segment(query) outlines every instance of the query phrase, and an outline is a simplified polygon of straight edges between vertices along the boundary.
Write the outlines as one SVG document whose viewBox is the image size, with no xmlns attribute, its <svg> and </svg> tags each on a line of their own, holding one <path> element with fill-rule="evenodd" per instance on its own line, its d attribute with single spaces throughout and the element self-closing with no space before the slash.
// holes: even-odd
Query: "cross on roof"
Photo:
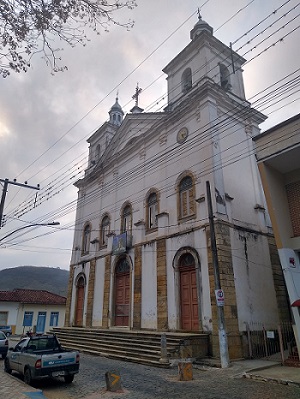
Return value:
<svg viewBox="0 0 300 399">
<path fill-rule="evenodd" d="M 201 16 L 199 6 L 197 10 L 198 18 L 200 20 L 203 18 Z"/>
<path fill-rule="evenodd" d="M 143 91 L 141 90 L 143 89 L 139 88 L 138 82 L 135 90 L 135 94 L 131 97 L 134 99 L 135 99 L 135 106 L 138 106 L 138 98 L 140 94 Z"/>
</svg>

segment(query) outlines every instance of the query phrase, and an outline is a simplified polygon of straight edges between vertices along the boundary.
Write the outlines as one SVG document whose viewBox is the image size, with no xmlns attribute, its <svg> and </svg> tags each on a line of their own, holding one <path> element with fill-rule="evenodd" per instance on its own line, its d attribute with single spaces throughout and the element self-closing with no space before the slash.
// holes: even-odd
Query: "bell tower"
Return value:
<svg viewBox="0 0 300 399">
<path fill-rule="evenodd" d="M 168 90 L 168 107 L 172 109 L 176 106 L 184 99 L 186 95 L 195 90 L 200 88 L 208 81 L 217 85 L 227 92 L 232 94 L 237 98 L 243 101 L 245 100 L 244 86 L 242 72 L 242 65 L 247 61 L 235 52 L 231 48 L 220 41 L 213 35 L 213 29 L 208 23 L 204 21 L 199 13 L 197 22 L 190 32 L 190 36 L 191 42 L 162 70 L 167 74 Z"/>
</svg>

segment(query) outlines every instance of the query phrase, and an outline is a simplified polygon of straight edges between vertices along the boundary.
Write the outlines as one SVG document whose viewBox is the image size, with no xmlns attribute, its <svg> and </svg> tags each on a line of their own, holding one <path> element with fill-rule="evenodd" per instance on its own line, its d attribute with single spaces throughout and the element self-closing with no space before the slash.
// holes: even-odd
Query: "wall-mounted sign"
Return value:
<svg viewBox="0 0 300 399">
<path fill-rule="evenodd" d="M 276 338 L 275 337 L 275 335 L 274 331 L 266 331 L 266 334 L 267 338 L 272 339 Z"/>
<path fill-rule="evenodd" d="M 217 306 L 224 306 L 224 291 L 221 289 L 217 289 L 219 290 L 215 290 L 216 299 L 217 303 Z"/>
<path fill-rule="evenodd" d="M 112 251 L 113 255 L 117 255 L 121 254 L 126 253 L 127 234 L 126 232 L 114 237 L 113 238 Z"/>
</svg>

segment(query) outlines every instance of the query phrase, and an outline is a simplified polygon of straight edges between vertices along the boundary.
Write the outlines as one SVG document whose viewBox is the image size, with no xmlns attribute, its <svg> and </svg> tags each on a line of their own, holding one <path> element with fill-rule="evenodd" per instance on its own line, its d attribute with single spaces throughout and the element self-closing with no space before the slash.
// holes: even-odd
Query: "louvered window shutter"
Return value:
<svg viewBox="0 0 300 399">
<path fill-rule="evenodd" d="M 189 192 L 185 191 L 181 193 L 181 209 L 182 213 L 181 216 L 184 217 L 188 216 L 188 193 Z"/>
<path fill-rule="evenodd" d="M 195 208 L 194 197 L 194 193 L 192 188 L 191 188 L 188 193 L 189 195 L 189 213 L 190 215 L 195 213 Z"/>
</svg>

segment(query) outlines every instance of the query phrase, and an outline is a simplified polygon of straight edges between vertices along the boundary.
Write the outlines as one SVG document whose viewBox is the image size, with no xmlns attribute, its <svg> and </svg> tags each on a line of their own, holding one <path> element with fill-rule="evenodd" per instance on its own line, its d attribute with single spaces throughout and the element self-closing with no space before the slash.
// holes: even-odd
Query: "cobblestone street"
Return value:
<svg viewBox="0 0 300 399">
<path fill-rule="evenodd" d="M 194 366 L 193 371 L 194 381 L 186 382 L 179 382 L 177 366 L 170 369 L 163 369 L 98 357 L 81 354 L 81 368 L 79 373 L 72 384 L 67 385 L 62 381 L 50 381 L 35 382 L 34 387 L 43 390 L 44 396 L 48 399 L 75 399 L 79 398 L 90 399 L 112 398 L 137 399 L 165 399 L 169 398 L 210 399 L 255 399 L 259 398 L 268 399 L 300 399 L 300 386 L 286 385 L 241 378 L 242 369 L 236 363 L 228 369 L 206 368 L 199 366 Z M 122 393 L 106 392 L 105 374 L 108 370 L 120 372 L 123 389 Z"/>
</svg>

